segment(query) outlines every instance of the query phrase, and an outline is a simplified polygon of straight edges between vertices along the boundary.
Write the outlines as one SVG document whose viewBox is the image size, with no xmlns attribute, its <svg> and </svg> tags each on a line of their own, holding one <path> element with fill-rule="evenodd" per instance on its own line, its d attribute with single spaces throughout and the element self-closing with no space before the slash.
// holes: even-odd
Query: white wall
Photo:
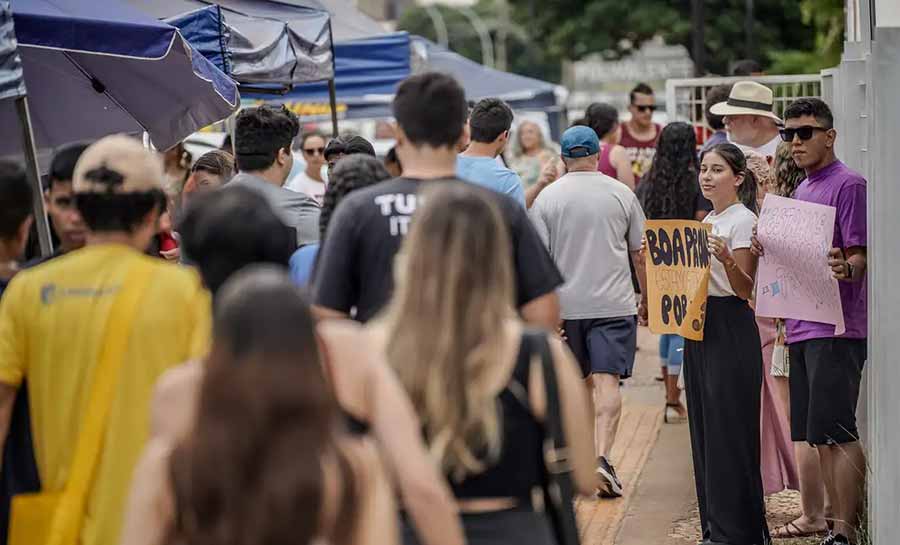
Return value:
<svg viewBox="0 0 900 545">
<path fill-rule="evenodd" d="M 900 230 L 900 215 L 896 212 L 900 203 L 900 154 L 896 153 L 900 135 L 900 103 L 896 100 L 900 87 L 900 28 L 877 28 L 870 65 L 873 116 L 871 136 L 871 161 L 873 173 L 868 189 L 870 237 L 869 244 L 870 273 L 869 282 L 869 381 L 870 491 L 870 515 L 873 543 L 879 545 L 893 545 L 900 542 L 900 466 L 897 459 L 900 448 L 900 351 L 900 291 L 897 284 L 900 273 L 900 246 L 896 237 Z"/>
</svg>

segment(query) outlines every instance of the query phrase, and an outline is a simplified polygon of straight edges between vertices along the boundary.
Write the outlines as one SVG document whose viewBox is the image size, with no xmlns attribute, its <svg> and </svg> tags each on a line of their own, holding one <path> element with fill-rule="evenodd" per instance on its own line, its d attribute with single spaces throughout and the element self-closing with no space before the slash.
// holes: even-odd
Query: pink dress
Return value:
<svg viewBox="0 0 900 545">
<path fill-rule="evenodd" d="M 769 495 L 780 492 L 786 489 L 799 490 L 799 480 L 788 419 L 778 399 L 774 384 L 775 379 L 771 374 L 772 358 L 776 335 L 775 319 L 756 317 L 761 340 L 764 366 L 761 399 L 761 470 L 764 494 Z"/>
</svg>

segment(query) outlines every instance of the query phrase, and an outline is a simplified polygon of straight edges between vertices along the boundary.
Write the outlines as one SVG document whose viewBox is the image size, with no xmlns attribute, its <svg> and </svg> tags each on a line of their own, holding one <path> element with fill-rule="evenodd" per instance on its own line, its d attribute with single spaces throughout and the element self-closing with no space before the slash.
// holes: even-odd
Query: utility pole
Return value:
<svg viewBox="0 0 900 545">
<path fill-rule="evenodd" d="M 467 19 L 473 28 L 479 38 L 482 51 L 482 64 L 487 67 L 494 68 L 494 45 L 487 26 L 479 15 L 474 10 L 467 6 L 454 8 Z"/>
<path fill-rule="evenodd" d="M 691 0 L 692 12 L 692 55 L 695 69 L 694 70 L 696 77 L 706 76 L 705 61 L 704 26 L 705 22 L 704 15 L 704 0 Z"/>
<path fill-rule="evenodd" d="M 745 24 L 744 25 L 746 49 L 745 58 L 750 59 L 755 59 L 755 48 L 754 17 L 754 0 L 746 0 Z"/>
<path fill-rule="evenodd" d="M 443 17 L 438 8 L 430 4 L 424 5 L 424 10 L 431 20 L 435 30 L 438 44 L 445 48 L 445 49 L 449 47 L 449 34 Z"/>
<path fill-rule="evenodd" d="M 496 0 L 498 16 L 498 22 L 495 46 L 496 52 L 496 68 L 502 71 L 507 71 L 507 32 L 510 21 L 509 5 L 507 0 Z"/>
</svg>

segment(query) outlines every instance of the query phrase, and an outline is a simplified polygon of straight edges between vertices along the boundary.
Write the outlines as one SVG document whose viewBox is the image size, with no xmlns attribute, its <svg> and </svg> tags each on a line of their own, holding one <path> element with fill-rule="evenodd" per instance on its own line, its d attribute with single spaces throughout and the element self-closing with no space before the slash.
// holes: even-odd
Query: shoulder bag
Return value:
<svg viewBox="0 0 900 545">
<path fill-rule="evenodd" d="M 113 304 L 108 318 L 100 358 L 94 371 L 93 382 L 76 445 L 67 483 L 62 491 L 33 493 L 14 496 L 12 503 L 8 545 L 73 545 L 79 542 L 88 495 L 101 454 L 103 439 L 119 373 L 122 366 L 138 303 L 150 281 L 154 268 L 151 262 L 142 259 L 131 270 Z"/>
</svg>

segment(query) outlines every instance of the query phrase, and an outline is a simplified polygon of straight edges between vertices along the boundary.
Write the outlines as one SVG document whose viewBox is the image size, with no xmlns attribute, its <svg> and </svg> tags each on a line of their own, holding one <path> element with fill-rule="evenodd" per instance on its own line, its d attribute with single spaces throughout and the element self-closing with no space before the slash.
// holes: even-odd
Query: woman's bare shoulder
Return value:
<svg viewBox="0 0 900 545">
<path fill-rule="evenodd" d="M 203 362 L 199 360 L 192 360 L 181 365 L 171 368 L 161 375 L 156 384 L 151 409 L 151 430 L 153 436 L 167 436 L 171 439 L 178 439 L 189 427 L 196 412 L 196 403 L 200 387 L 204 374 Z"/>
<path fill-rule="evenodd" d="M 356 322 L 349 320 L 327 320 L 317 324 L 317 331 L 320 337 L 325 344 L 330 358 L 336 362 L 353 361 L 357 372 L 369 366 L 375 353 L 372 336 L 367 328 Z"/>
</svg>

